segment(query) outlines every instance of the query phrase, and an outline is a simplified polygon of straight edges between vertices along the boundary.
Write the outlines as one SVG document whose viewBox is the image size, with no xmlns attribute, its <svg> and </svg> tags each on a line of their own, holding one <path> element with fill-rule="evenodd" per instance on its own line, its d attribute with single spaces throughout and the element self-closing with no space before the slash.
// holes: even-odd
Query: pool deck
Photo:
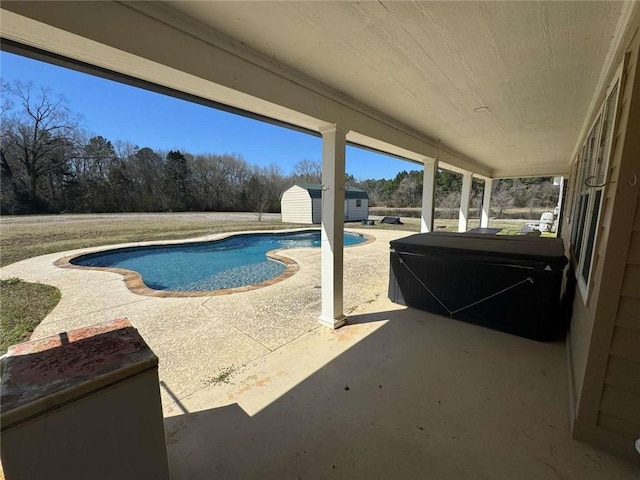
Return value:
<svg viewBox="0 0 640 480">
<path fill-rule="evenodd" d="M 58 287 L 63 295 L 60 303 L 33 332 L 33 339 L 121 317 L 127 317 L 160 359 L 160 377 L 163 382 L 162 394 L 164 407 L 170 406 L 175 398 L 183 398 L 211 384 L 221 373 L 236 372 L 248 364 L 265 356 L 307 333 L 320 328 L 317 322 L 320 311 L 320 248 L 288 249 L 281 254 L 298 263 L 298 271 L 291 277 L 268 286 L 227 295 L 197 296 L 193 298 L 165 298 L 162 292 L 153 295 L 132 293 L 125 284 L 130 277 L 115 272 L 59 267 L 67 259 L 76 255 L 114 248 L 156 244 L 161 242 L 141 242 L 102 247 L 86 248 L 46 255 L 18 262 L 0 269 L 0 278 L 18 277 L 26 281 L 44 283 Z M 388 241 L 411 233 L 388 230 L 347 229 L 351 231 L 374 235 L 376 241 L 345 248 L 345 282 L 344 309 L 346 314 L 386 293 L 386 283 L 387 255 Z M 193 239 L 162 243 L 176 244 L 219 239 L 230 234 L 218 234 Z"/>
<path fill-rule="evenodd" d="M 345 249 L 344 311 L 349 317 L 348 325 L 334 332 L 317 324 L 320 307 L 320 249 L 290 249 L 285 254 L 300 266 L 294 276 L 271 286 L 230 295 L 187 298 L 166 298 L 137 295 L 128 289 L 119 273 L 59 268 L 54 263 L 65 256 L 101 250 L 96 248 L 62 252 L 21 261 L 0 269 L 0 276 L 53 285 L 63 291 L 60 303 L 33 333 L 35 338 L 122 317 L 128 318 L 159 357 L 161 389 L 172 479 L 243 478 L 365 479 L 386 478 L 610 479 L 637 478 L 638 466 L 570 438 L 564 343 L 541 343 L 395 305 L 387 299 L 388 241 L 410 234 L 396 230 L 347 229 L 375 236 L 377 241 Z M 196 240 L 220 238 L 216 235 Z"/>
</svg>

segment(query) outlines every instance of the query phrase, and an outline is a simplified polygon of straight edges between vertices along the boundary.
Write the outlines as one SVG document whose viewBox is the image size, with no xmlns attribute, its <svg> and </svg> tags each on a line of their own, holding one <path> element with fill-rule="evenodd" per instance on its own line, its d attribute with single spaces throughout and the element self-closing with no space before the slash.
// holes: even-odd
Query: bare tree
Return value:
<svg viewBox="0 0 640 480">
<path fill-rule="evenodd" d="M 251 176 L 247 183 L 247 197 L 252 209 L 258 213 L 258 220 L 261 221 L 263 213 L 270 211 L 278 211 L 279 207 L 280 196 L 285 186 L 286 181 L 281 172 L 281 168 L 274 164 L 264 167 L 254 166 Z"/>
<path fill-rule="evenodd" d="M 215 203 L 215 190 L 213 181 L 214 173 L 214 167 L 215 157 L 212 155 L 196 155 L 191 163 L 191 182 L 192 194 L 195 199 L 195 207 L 199 210 L 213 210 Z"/>
<path fill-rule="evenodd" d="M 400 207 L 411 207 L 419 205 L 422 193 L 422 186 L 416 179 L 409 175 L 407 175 L 400 181 L 394 197 L 396 205 Z"/>
<path fill-rule="evenodd" d="M 512 190 L 508 188 L 505 184 L 498 182 L 497 183 L 492 193 L 491 201 L 494 206 L 499 210 L 498 217 L 502 218 L 505 209 L 509 208 L 514 206 L 514 195 Z"/>
<path fill-rule="evenodd" d="M 180 151 L 170 151 L 166 156 L 166 161 L 164 166 L 165 186 L 165 194 L 168 198 L 169 208 L 173 211 L 185 210 L 188 204 L 190 172 L 186 158 Z"/>
<path fill-rule="evenodd" d="M 316 160 L 303 159 L 296 163 L 293 168 L 293 175 L 300 181 L 306 183 L 322 183 L 322 164 Z"/>
<path fill-rule="evenodd" d="M 2 83 L 2 97 L 13 99 L 16 103 L 5 102 L 1 111 L 2 117 L 1 146 L 3 174 L 8 176 L 12 183 L 12 187 L 19 190 L 22 195 L 27 197 L 31 207 L 36 208 L 40 202 L 39 195 L 49 187 L 45 182 L 66 173 L 66 163 L 75 156 L 80 142 L 79 135 L 79 119 L 71 114 L 63 97 L 54 98 L 50 90 L 41 88 L 37 91 L 32 83 L 15 82 L 11 84 Z"/>
<path fill-rule="evenodd" d="M 456 218 L 458 210 L 460 207 L 461 199 L 461 195 L 460 191 L 451 191 L 442 197 L 438 200 L 438 205 L 442 208 L 446 209 L 444 213 L 443 218 Z"/>
<path fill-rule="evenodd" d="M 268 206 L 269 200 L 269 194 L 268 187 L 265 176 L 258 171 L 254 171 L 247 183 L 248 197 L 253 209 L 258 213 L 258 221 L 262 221 L 262 216 Z"/>
</svg>

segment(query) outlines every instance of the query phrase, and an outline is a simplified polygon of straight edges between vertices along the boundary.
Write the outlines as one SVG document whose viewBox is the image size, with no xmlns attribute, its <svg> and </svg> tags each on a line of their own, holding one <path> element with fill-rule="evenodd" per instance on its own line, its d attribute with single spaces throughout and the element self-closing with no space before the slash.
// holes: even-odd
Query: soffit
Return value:
<svg viewBox="0 0 640 480">
<path fill-rule="evenodd" d="M 226 35 L 284 65 L 424 134 L 437 139 L 494 170 L 528 169 L 538 166 L 569 164 L 571 155 L 598 84 L 622 8 L 620 2 L 179 2 L 164 2 L 202 24 Z M 480 106 L 489 109 L 476 112 Z"/>
</svg>

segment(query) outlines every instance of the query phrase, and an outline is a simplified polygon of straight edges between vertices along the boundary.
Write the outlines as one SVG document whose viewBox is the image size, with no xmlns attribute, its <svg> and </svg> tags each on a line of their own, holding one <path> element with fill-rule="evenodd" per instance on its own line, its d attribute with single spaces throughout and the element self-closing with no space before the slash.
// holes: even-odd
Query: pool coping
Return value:
<svg viewBox="0 0 640 480">
<path fill-rule="evenodd" d="M 139 247 L 148 247 L 174 245 L 183 245 L 195 243 L 203 243 L 219 241 L 236 236 L 273 233 L 277 234 L 311 232 L 315 232 L 319 229 L 294 229 L 290 230 L 271 230 L 240 232 L 231 232 L 210 240 L 194 239 L 187 239 L 183 241 L 167 240 L 160 242 L 144 242 L 144 246 L 138 243 L 131 246 L 116 246 L 87 253 L 77 253 L 57 259 L 52 263 L 58 268 L 101 271 L 120 274 L 128 290 L 135 294 L 159 298 L 185 298 L 218 296 L 251 291 L 273 285 L 292 277 L 299 269 L 299 264 L 292 259 L 281 254 L 285 249 L 275 249 L 267 252 L 266 256 L 270 259 L 284 264 L 286 268 L 282 274 L 265 281 L 249 285 L 224 289 L 191 292 L 187 291 L 163 290 L 156 290 L 149 287 L 145 284 L 140 273 L 127 269 L 111 267 L 101 267 L 74 265 L 70 262 L 76 258 L 94 253 L 103 253 L 108 251 Z M 357 232 L 350 232 L 364 237 L 366 241 L 353 245 L 343 246 L 349 248 L 363 246 L 376 241 L 374 235 Z"/>
</svg>

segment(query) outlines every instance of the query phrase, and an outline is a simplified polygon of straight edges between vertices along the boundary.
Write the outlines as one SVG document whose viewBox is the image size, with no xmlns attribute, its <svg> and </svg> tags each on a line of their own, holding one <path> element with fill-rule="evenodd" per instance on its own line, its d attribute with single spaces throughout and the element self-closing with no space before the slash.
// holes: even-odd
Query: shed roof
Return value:
<svg viewBox="0 0 640 480">
<path fill-rule="evenodd" d="M 322 185 L 320 184 L 297 183 L 295 185 L 305 189 L 308 191 L 311 198 L 321 198 L 322 192 Z M 345 194 L 345 198 L 352 199 L 369 199 L 368 195 L 366 191 L 350 186 L 346 186 Z"/>
</svg>

